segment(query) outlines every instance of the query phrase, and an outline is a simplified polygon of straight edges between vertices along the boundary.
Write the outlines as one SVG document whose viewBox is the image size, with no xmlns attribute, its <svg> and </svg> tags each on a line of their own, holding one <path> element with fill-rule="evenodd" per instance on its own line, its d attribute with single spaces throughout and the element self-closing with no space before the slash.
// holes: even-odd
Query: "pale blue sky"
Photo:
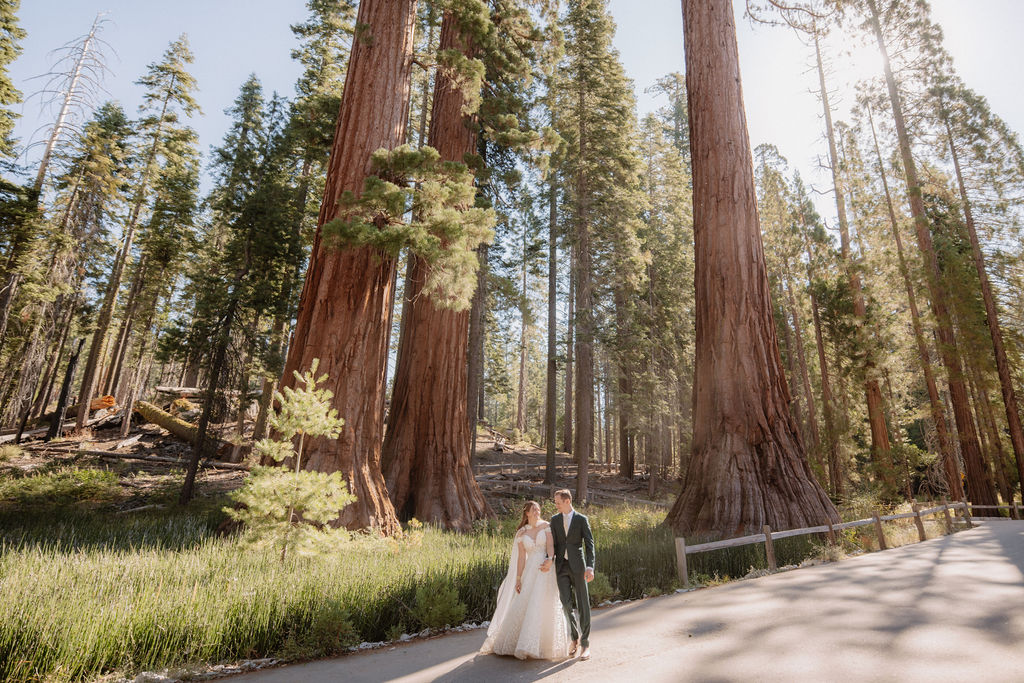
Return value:
<svg viewBox="0 0 1024 683">
<path fill-rule="evenodd" d="M 299 70 L 288 54 L 295 43 L 288 26 L 305 18 L 305 3 L 301 0 L 181 0 L 171 3 L 148 0 L 22 0 L 21 25 L 28 32 L 22 56 L 10 67 L 14 82 L 27 96 L 42 83 L 26 79 L 47 71 L 49 51 L 86 32 L 98 10 L 107 11 L 110 23 L 102 35 L 118 53 L 109 60 L 113 74 L 105 81 L 106 90 L 133 115 L 139 102 L 139 88 L 133 84 L 149 62 L 157 61 L 169 42 L 183 32 L 188 34 L 197 59 L 192 70 L 199 83 L 198 99 L 206 115 L 193 120 L 204 154 L 221 139 L 228 123 L 223 111 L 235 97 L 241 83 L 255 71 L 267 90 L 290 95 Z M 807 180 L 824 188 L 827 180 L 817 167 L 818 156 L 823 153 L 818 102 L 807 90 L 815 85 L 813 74 L 806 73 L 808 52 L 788 29 L 757 26 L 738 16 L 739 45 L 743 83 L 752 145 L 773 142 Z M 932 0 L 934 18 L 944 27 L 947 45 L 965 82 L 990 100 L 991 106 L 1019 132 L 1024 131 L 1024 96 L 1019 75 L 1024 62 L 1024 43 L 1019 32 L 1024 26 L 1024 0 Z M 660 76 L 683 68 L 680 0 L 609 0 L 619 29 L 615 40 L 627 71 L 636 83 L 641 113 L 660 105 L 643 91 Z M 36 97 L 26 102 L 16 133 L 24 142 L 41 136 L 32 132 L 47 120 Z M 872 68 L 870 64 L 855 64 L 838 59 L 837 87 Z M 840 89 L 838 118 L 842 118 L 852 98 Z M 831 216 L 828 198 L 819 198 L 819 209 Z M 744 0 L 734 0 L 740 16 Z"/>
</svg>

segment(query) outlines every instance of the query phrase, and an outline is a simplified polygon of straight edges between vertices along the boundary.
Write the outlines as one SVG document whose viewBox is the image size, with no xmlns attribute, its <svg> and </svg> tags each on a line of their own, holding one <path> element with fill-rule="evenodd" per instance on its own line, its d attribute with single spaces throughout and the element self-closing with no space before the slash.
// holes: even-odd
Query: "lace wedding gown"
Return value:
<svg viewBox="0 0 1024 683">
<path fill-rule="evenodd" d="M 555 660 L 568 658 L 569 643 L 568 626 L 560 601 L 553 562 L 547 573 L 540 570 L 546 555 L 553 555 L 553 543 L 549 526 L 539 530 L 534 539 L 526 533 L 517 534 L 512 550 L 509 571 L 499 589 L 497 607 L 487 632 L 487 637 L 480 651 L 484 654 L 512 655 L 520 659 L 530 658 Z M 523 563 L 521 593 L 514 592 L 519 561 Z"/>
</svg>

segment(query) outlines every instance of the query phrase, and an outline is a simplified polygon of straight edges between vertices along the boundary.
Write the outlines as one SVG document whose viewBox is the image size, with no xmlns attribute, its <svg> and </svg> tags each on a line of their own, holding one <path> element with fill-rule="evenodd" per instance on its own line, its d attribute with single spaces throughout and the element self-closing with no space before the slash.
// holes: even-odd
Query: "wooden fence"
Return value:
<svg viewBox="0 0 1024 683">
<path fill-rule="evenodd" d="M 882 526 L 882 522 L 914 518 L 920 542 L 926 540 L 922 517 L 939 513 L 943 513 L 947 534 L 953 531 L 953 523 L 951 511 L 962 510 L 968 526 L 972 525 L 970 508 L 983 509 L 997 508 L 1008 509 L 1015 513 L 1019 508 L 1015 502 L 1012 506 L 972 506 L 965 502 L 950 503 L 944 500 L 941 504 L 921 510 L 917 503 L 913 503 L 913 512 L 881 516 L 875 513 L 870 518 L 835 524 L 773 532 L 767 524 L 762 528 L 764 533 L 687 546 L 684 538 L 675 538 L 677 565 L 679 578 L 684 587 L 689 587 L 687 564 L 688 555 L 764 542 L 767 564 L 771 571 L 777 570 L 774 546 L 774 541 L 784 538 L 812 534 L 827 534 L 830 543 L 835 543 L 835 531 L 869 525 L 874 525 L 880 549 L 884 550 L 888 548 Z"/>
</svg>

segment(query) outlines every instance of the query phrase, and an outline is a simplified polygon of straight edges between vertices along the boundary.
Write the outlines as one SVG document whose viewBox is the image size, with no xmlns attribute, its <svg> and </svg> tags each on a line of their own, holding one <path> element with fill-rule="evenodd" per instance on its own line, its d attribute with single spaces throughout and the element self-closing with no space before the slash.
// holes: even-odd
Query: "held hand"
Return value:
<svg viewBox="0 0 1024 683">
<path fill-rule="evenodd" d="M 552 563 L 550 559 L 548 559 L 544 561 L 540 567 L 540 572 L 545 572 L 549 571 L 550 568 Z"/>
<path fill-rule="evenodd" d="M 521 592 L 522 584 L 521 579 L 517 578 L 515 586 L 515 589 L 517 594 Z"/>
<path fill-rule="evenodd" d="M 587 569 L 585 572 L 585 579 L 587 583 L 593 581 L 594 577 L 594 571 L 591 569 Z"/>
</svg>

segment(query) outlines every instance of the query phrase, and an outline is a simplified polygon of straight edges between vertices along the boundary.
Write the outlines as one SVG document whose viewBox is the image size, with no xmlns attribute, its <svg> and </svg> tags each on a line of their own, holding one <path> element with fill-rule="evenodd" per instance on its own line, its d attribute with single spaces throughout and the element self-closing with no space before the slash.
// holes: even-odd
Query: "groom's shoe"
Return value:
<svg viewBox="0 0 1024 683">
<path fill-rule="evenodd" d="M 580 656 L 580 660 L 583 661 L 589 660 L 591 656 L 590 647 L 584 647 L 581 652 Z"/>
<path fill-rule="evenodd" d="M 573 641 L 570 647 L 569 652 L 569 656 L 574 657 L 577 653 L 579 644 L 578 641 Z"/>
</svg>

